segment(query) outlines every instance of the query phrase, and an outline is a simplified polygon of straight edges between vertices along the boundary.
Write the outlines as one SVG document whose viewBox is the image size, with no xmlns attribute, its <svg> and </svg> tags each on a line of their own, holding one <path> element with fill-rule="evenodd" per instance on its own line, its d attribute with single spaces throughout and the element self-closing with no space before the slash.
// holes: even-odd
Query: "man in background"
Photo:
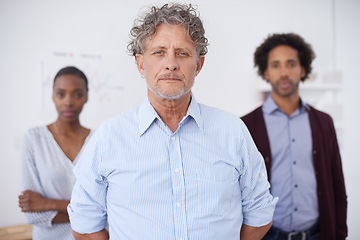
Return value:
<svg viewBox="0 0 360 240">
<path fill-rule="evenodd" d="M 254 54 L 254 62 L 260 76 L 270 83 L 272 89 L 270 94 L 263 105 L 242 118 L 249 130 L 259 150 L 264 157 L 273 196 L 280 197 L 275 210 L 272 227 L 266 235 L 266 239 L 315 239 L 338 240 L 345 239 L 347 235 L 346 215 L 347 211 L 347 200 L 344 183 L 340 154 L 333 122 L 330 116 L 317 110 L 303 102 L 299 95 L 299 83 L 307 79 L 312 69 L 311 64 L 315 56 L 311 46 L 299 35 L 290 33 L 291 34 L 274 34 L 268 37 L 256 50 Z"/>
<path fill-rule="evenodd" d="M 99 127 L 84 151 L 75 170 L 77 179 L 68 210 L 74 235 L 78 239 L 126 239 L 183 240 L 187 239 L 216 240 L 222 239 L 231 240 L 254 240 L 262 238 L 271 225 L 273 212 L 276 202 L 270 194 L 265 165 L 244 123 L 236 116 L 214 108 L 197 103 L 191 91 L 195 78 L 203 67 L 208 43 L 202 23 L 193 7 L 179 4 L 166 4 L 159 8 L 154 6 L 143 18 L 137 20 L 131 31 L 132 40 L 128 47 L 132 55 L 136 58 L 137 68 L 147 83 L 147 97 L 141 105 L 106 122 Z M 104 228 L 108 220 L 109 232 Z"/>
</svg>

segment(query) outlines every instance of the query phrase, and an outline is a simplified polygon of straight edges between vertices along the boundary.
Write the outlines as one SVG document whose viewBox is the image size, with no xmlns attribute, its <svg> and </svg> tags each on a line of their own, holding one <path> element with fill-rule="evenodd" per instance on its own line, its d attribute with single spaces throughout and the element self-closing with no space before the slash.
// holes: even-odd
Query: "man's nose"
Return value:
<svg viewBox="0 0 360 240">
<path fill-rule="evenodd" d="M 288 76 L 289 72 L 289 69 L 286 67 L 282 67 L 280 71 L 282 77 L 283 76 Z"/>
<path fill-rule="evenodd" d="M 166 62 L 167 60 L 166 65 L 166 69 L 171 71 L 175 71 L 179 69 L 179 66 L 176 58 L 176 54 L 169 54 L 167 57 Z"/>
</svg>

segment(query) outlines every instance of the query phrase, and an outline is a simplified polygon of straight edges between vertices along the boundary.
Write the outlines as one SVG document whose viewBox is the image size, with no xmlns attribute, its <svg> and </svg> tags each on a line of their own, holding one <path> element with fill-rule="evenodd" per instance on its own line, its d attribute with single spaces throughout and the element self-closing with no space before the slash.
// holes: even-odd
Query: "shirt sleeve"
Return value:
<svg viewBox="0 0 360 240">
<path fill-rule="evenodd" d="M 85 148 L 80 158 L 78 163 L 74 169 L 74 172 L 77 179 L 73 190 L 68 210 L 71 226 L 74 231 L 83 234 L 97 232 L 103 230 L 106 226 L 107 216 L 106 205 L 107 183 L 106 178 L 101 175 L 101 170 L 102 154 L 103 150 L 100 142 L 99 131 L 96 131 Z"/>
<path fill-rule="evenodd" d="M 22 152 L 21 161 L 21 179 L 22 191 L 28 190 L 39 193 L 44 196 L 44 190 L 41 184 L 35 159 L 35 144 L 37 144 L 36 137 L 31 134 L 34 130 L 29 130 L 25 135 Z M 34 225 L 41 227 L 51 227 L 53 218 L 57 215 L 58 211 L 46 211 L 42 212 L 26 212 L 24 213 L 28 223 Z"/>
<path fill-rule="evenodd" d="M 278 198 L 273 198 L 269 191 L 270 185 L 267 179 L 267 174 L 265 164 L 261 154 L 257 149 L 245 125 L 243 125 L 243 137 L 240 150 L 242 157 L 242 166 L 243 170 L 239 182 L 242 193 L 243 215 L 243 223 L 250 226 L 257 227 L 263 226 L 271 222 Z"/>
</svg>

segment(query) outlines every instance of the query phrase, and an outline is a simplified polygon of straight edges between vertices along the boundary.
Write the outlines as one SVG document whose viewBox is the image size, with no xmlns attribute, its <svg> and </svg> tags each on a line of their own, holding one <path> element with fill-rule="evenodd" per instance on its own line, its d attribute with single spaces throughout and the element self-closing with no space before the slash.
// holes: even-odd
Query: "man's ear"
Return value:
<svg viewBox="0 0 360 240">
<path fill-rule="evenodd" d="M 144 75 L 144 58 L 143 54 L 136 54 L 136 60 L 138 71 L 139 71 L 141 75 Z"/>
<path fill-rule="evenodd" d="M 267 69 L 264 71 L 264 78 L 268 83 L 269 81 L 268 78 L 269 80 L 269 75 Z"/>
<path fill-rule="evenodd" d="M 203 55 L 201 55 L 198 57 L 197 64 L 196 72 L 195 76 L 197 76 L 201 70 L 203 66 L 205 60 L 205 56 Z"/>
<path fill-rule="evenodd" d="M 304 67 L 301 67 L 301 78 L 302 78 L 306 75 L 306 71 Z"/>
</svg>

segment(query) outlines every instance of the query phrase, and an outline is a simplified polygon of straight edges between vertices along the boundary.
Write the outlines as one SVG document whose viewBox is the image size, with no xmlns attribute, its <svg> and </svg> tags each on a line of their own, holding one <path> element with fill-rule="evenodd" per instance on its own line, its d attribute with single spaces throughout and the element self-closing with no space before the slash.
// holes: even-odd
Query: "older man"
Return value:
<svg viewBox="0 0 360 240">
<path fill-rule="evenodd" d="M 256 148 L 244 124 L 237 116 L 197 103 L 191 92 L 195 77 L 199 74 L 203 66 L 208 43 L 204 35 L 204 29 L 196 11 L 191 5 L 167 4 L 160 8 L 154 7 L 141 19 L 136 21 L 131 33 L 133 38 L 128 47 L 131 53 L 136 59 L 138 70 L 146 80 L 148 88 L 148 95 L 144 102 L 136 108 L 123 113 L 100 126 L 84 151 L 75 172 L 77 180 L 68 210 L 74 235 L 77 239 L 119 239 L 203 239 L 253 239 L 260 239 L 270 227 L 276 200 L 270 195 L 265 166 L 261 155 Z M 109 231 L 104 228 L 108 221 Z"/>
</svg>

